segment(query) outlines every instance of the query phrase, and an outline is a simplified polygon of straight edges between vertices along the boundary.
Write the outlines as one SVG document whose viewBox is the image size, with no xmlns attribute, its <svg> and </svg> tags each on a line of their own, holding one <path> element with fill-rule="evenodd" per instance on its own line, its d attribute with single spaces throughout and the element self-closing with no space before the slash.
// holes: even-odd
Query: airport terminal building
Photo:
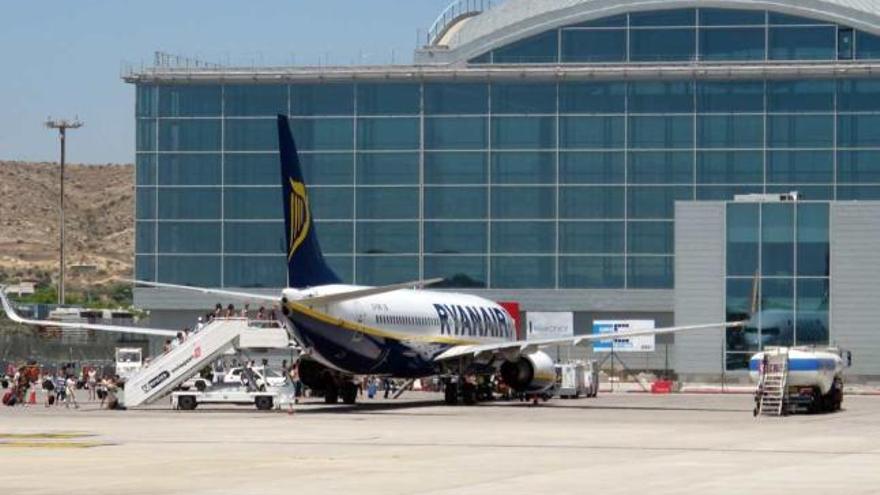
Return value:
<svg viewBox="0 0 880 495">
<path fill-rule="evenodd" d="M 880 7 L 857 0 L 508 0 L 494 5 L 472 0 L 456 2 L 436 23 L 411 65 L 324 67 L 150 67 L 125 76 L 136 88 L 136 276 L 141 279 L 200 286 L 273 290 L 285 286 L 285 256 L 275 114 L 289 114 L 302 159 L 322 248 L 331 265 L 346 282 L 369 285 L 445 276 L 444 286 L 519 304 L 524 312 L 573 312 L 575 333 L 591 332 L 594 320 L 651 319 L 659 326 L 754 318 L 752 331 L 683 334 L 658 340 L 657 351 L 626 356 L 632 367 L 662 369 L 667 361 L 681 375 L 742 377 L 749 354 L 768 344 L 838 344 L 854 351 L 854 375 L 880 377 L 880 179 Z M 216 303 L 162 289 L 135 289 L 135 304 L 153 311 L 155 321 L 182 324 Z"/>
</svg>

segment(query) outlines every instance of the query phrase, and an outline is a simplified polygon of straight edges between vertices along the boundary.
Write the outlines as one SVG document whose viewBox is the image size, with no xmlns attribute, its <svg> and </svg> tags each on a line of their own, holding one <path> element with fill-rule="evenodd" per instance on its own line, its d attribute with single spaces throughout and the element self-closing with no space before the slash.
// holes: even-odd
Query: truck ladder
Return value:
<svg viewBox="0 0 880 495">
<path fill-rule="evenodd" d="M 153 361 L 127 380 L 121 402 L 127 407 L 134 407 L 153 402 L 165 396 L 204 367 L 216 360 L 227 351 L 254 348 L 266 349 L 275 348 L 287 348 L 290 342 L 288 332 L 283 326 L 276 324 L 267 326 L 265 321 L 254 322 L 244 318 L 219 318 L 214 320 L 198 332 L 190 335 L 187 340 L 175 348 L 157 357 Z"/>
<path fill-rule="evenodd" d="M 760 382 L 760 394 L 758 412 L 761 416 L 781 416 L 785 413 L 789 364 L 788 354 L 787 350 L 766 351 Z"/>
</svg>

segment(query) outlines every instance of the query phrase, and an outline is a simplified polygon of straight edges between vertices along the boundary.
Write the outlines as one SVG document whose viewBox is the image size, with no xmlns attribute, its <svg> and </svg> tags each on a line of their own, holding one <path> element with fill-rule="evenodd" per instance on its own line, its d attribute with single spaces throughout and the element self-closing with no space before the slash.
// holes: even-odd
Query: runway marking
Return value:
<svg viewBox="0 0 880 495">
<path fill-rule="evenodd" d="M 0 449 L 5 448 L 27 448 L 50 449 L 82 449 L 109 446 L 113 444 L 95 442 L 72 442 L 54 441 L 48 442 L 26 441 L 0 441 Z"/>
<path fill-rule="evenodd" d="M 0 433 L 0 440 L 7 439 L 72 439 L 94 437 L 95 434 L 74 432 L 51 432 L 49 433 L 22 433 L 18 434 L 8 433 Z"/>
<path fill-rule="evenodd" d="M 93 441 L 78 441 L 81 439 L 93 437 L 97 435 L 87 433 L 73 432 L 48 432 L 44 433 L 0 433 L 0 448 L 31 448 L 54 449 L 76 449 L 100 447 L 112 445 L 113 444 Z"/>
</svg>

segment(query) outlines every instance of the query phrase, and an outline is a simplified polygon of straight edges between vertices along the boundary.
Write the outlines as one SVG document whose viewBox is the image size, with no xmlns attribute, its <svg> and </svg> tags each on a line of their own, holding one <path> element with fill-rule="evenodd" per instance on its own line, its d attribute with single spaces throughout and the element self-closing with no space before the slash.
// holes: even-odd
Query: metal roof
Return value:
<svg viewBox="0 0 880 495">
<path fill-rule="evenodd" d="M 546 81 L 633 80 L 676 80 L 689 79 L 712 80 L 798 79 L 811 78 L 877 77 L 880 73 L 880 62 L 833 61 L 829 62 L 810 62 L 696 63 L 596 64 L 577 66 L 540 65 L 526 66 L 483 66 L 437 65 L 322 67 L 206 68 L 146 68 L 128 73 L 123 77 L 126 82 L 138 84 L 257 84 L 280 83 L 359 82 L 390 82 L 471 81 L 476 82 L 522 80 Z"/>
<path fill-rule="evenodd" d="M 444 38 L 445 45 L 435 45 L 416 51 L 416 63 L 452 63 L 461 62 L 490 50 L 555 28 L 628 12 L 695 7 L 766 10 L 813 18 L 842 24 L 880 35 L 880 0 L 509 0 L 467 20 L 453 36 Z"/>
</svg>

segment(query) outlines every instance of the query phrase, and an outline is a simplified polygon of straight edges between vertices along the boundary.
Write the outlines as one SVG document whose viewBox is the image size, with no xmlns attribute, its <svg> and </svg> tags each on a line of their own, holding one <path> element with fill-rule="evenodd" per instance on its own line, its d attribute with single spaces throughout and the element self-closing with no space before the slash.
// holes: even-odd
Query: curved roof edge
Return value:
<svg viewBox="0 0 880 495">
<path fill-rule="evenodd" d="M 416 51 L 415 62 L 419 64 L 449 64 L 466 61 L 487 51 L 555 28 L 633 11 L 660 10 L 691 7 L 766 10 L 830 21 L 880 35 L 880 3 L 873 0 L 508 0 L 500 5 L 468 20 L 455 35 L 446 38 L 447 45 L 424 48 Z"/>
</svg>

